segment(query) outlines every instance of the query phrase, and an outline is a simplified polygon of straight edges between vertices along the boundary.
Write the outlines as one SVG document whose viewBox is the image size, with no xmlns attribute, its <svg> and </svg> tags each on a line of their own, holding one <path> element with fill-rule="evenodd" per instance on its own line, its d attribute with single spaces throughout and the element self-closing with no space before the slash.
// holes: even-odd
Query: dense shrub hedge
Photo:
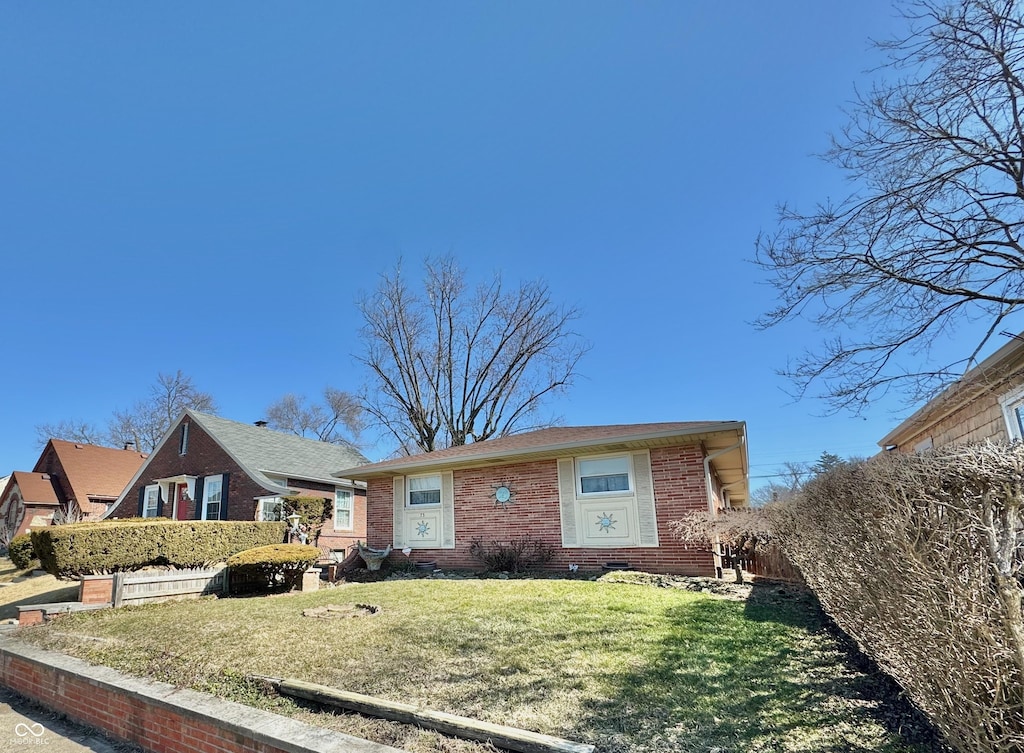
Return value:
<svg viewBox="0 0 1024 753">
<path fill-rule="evenodd" d="M 14 565 L 20 570 L 27 569 L 35 558 L 35 556 L 31 538 L 29 534 L 21 534 L 12 538 L 9 547 L 8 554 Z"/>
<path fill-rule="evenodd" d="M 1024 443 L 964 445 L 916 454 L 885 453 L 863 463 L 847 464 L 816 477 L 790 500 L 769 508 L 772 532 L 832 617 L 898 683 L 944 735 L 950 745 L 962 753 L 1004 753 L 1024 749 Z"/>
<path fill-rule="evenodd" d="M 232 583 L 241 586 L 232 590 L 259 590 L 280 587 L 294 588 L 299 584 L 304 572 L 308 569 L 319 559 L 320 551 L 317 547 L 299 544 L 278 544 L 255 548 L 240 552 L 230 557 L 227 561 Z"/>
<path fill-rule="evenodd" d="M 91 522 L 52 527 L 32 532 L 32 543 L 43 567 L 49 572 L 59 577 L 74 577 L 87 574 L 134 570 L 150 565 L 167 565 L 175 567 L 199 567 L 222 561 L 240 551 L 282 541 L 287 524 L 240 521 L 180 521 L 137 519 Z"/>
<path fill-rule="evenodd" d="M 307 544 L 316 545 L 321 531 L 326 522 L 333 514 L 333 503 L 328 499 L 322 497 L 304 496 L 287 496 L 283 500 L 285 516 L 297 513 L 300 517 L 298 523 L 300 530 L 307 535 Z"/>
</svg>

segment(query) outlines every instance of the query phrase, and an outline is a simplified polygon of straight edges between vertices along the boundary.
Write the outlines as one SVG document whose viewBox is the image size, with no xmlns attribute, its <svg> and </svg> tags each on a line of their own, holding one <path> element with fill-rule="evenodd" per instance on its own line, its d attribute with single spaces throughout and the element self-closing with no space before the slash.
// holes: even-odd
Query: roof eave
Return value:
<svg viewBox="0 0 1024 753">
<path fill-rule="evenodd" d="M 703 437 L 733 431 L 744 437 L 746 430 L 745 421 L 729 421 L 705 425 L 690 431 L 674 429 L 653 432 L 627 433 L 593 439 L 570 441 L 512 449 L 483 451 L 479 453 L 436 459 L 430 457 L 430 452 L 410 457 L 408 462 L 391 464 L 378 470 L 360 471 L 359 467 L 338 471 L 332 476 L 358 479 L 365 479 L 403 475 L 411 470 L 450 467 L 465 465 L 486 465 L 495 461 L 510 460 L 520 457 L 559 453 L 627 442 L 641 443 L 674 438 L 698 440 Z"/>
</svg>

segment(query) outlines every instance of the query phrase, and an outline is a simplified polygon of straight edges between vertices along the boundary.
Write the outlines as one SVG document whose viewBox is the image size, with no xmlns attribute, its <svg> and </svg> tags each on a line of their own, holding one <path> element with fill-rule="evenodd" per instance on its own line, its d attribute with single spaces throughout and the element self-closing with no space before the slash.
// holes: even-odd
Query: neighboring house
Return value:
<svg viewBox="0 0 1024 753">
<path fill-rule="evenodd" d="M 1024 340 L 1016 337 L 927 403 L 878 442 L 884 450 L 910 452 L 960 443 L 994 440 L 1020 440 L 1024 435 Z"/>
<path fill-rule="evenodd" d="M 469 551 L 472 542 L 507 542 L 525 534 L 553 548 L 555 555 L 550 567 L 564 569 L 574 564 L 583 569 L 597 569 L 610 564 L 661 573 L 716 575 L 716 563 L 711 553 L 682 544 L 669 525 L 689 511 L 748 504 L 748 466 L 744 422 L 725 421 L 552 428 L 341 470 L 335 475 L 367 482 L 367 539 L 372 548 L 394 547 L 393 559 L 407 548 L 415 562 L 435 562 L 442 568 L 479 568 Z"/>
<path fill-rule="evenodd" d="M 245 424 L 187 409 L 167 432 L 117 500 L 107 517 L 165 517 L 182 520 L 282 520 L 283 497 L 294 495 L 315 496 L 330 500 L 332 515 L 321 531 L 319 546 L 342 549 L 366 537 L 365 485 L 330 475 L 338 467 L 351 467 L 367 462 L 364 456 L 352 447 L 316 441 L 267 429 L 264 425 Z"/>
<path fill-rule="evenodd" d="M 102 516 L 121 493 L 146 458 L 146 454 L 127 449 L 122 450 L 54 439 L 47 442 L 32 472 L 16 471 L 0 493 L 0 518 L 13 535 L 27 532 L 29 528 L 48 525 L 59 508 L 67 519 L 94 519 Z"/>
</svg>

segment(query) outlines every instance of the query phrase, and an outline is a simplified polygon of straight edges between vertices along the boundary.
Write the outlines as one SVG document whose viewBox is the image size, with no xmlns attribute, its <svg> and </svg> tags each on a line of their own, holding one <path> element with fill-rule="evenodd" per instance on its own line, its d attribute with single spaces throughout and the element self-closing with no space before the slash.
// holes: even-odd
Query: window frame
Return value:
<svg viewBox="0 0 1024 753">
<path fill-rule="evenodd" d="M 429 509 L 442 507 L 442 490 L 443 484 L 442 475 L 439 471 L 438 473 L 419 474 L 406 477 L 405 490 L 405 503 L 406 509 Z M 426 489 L 419 489 L 414 491 L 420 492 L 437 490 L 437 502 L 412 502 L 412 493 L 413 495 L 412 483 L 413 479 L 430 479 L 432 478 L 437 480 L 437 486 Z"/>
<path fill-rule="evenodd" d="M 202 500 L 201 499 L 202 509 L 202 520 L 219 520 L 223 503 L 223 484 L 224 478 L 223 474 L 215 474 L 204 477 Z M 217 512 L 217 516 L 212 518 L 208 516 L 209 510 L 209 505 L 213 502 L 210 498 L 209 492 L 212 480 L 215 480 L 219 494 L 219 498 L 216 503 L 218 505 Z"/>
<path fill-rule="evenodd" d="M 1024 385 L 1022 385 L 1002 396 L 999 400 L 1004 419 L 1004 423 L 1011 441 L 1024 439 Z"/>
<path fill-rule="evenodd" d="M 284 511 L 284 499 L 280 496 L 274 496 L 272 497 L 263 497 L 259 498 L 258 503 L 257 520 L 261 522 L 280 522 L 285 520 Z M 274 518 L 268 518 L 266 515 L 266 507 L 269 503 L 274 504 L 280 508 L 280 517 Z"/>
<path fill-rule="evenodd" d="M 636 490 L 635 476 L 630 453 L 610 453 L 606 454 L 583 456 L 574 457 L 574 480 L 576 497 L 580 499 L 596 499 L 608 497 L 624 497 L 635 496 Z M 600 491 L 591 492 L 583 491 L 583 478 L 591 478 L 582 474 L 582 464 L 589 461 L 611 460 L 613 459 L 621 459 L 625 461 L 626 467 L 627 489 L 622 490 Z M 622 475 L 620 474 L 600 474 L 604 475 Z"/>
<path fill-rule="evenodd" d="M 160 488 L 160 484 L 152 484 L 144 486 L 142 513 L 142 518 L 153 518 L 159 516 Z M 151 492 L 155 492 L 155 498 L 153 501 L 152 512 L 150 506 L 150 501 Z"/>
<path fill-rule="evenodd" d="M 189 429 L 189 423 L 186 422 L 181 425 L 181 430 L 179 442 L 179 456 L 183 456 L 187 454 L 188 449 Z"/>
<path fill-rule="evenodd" d="M 354 499 L 355 497 L 354 490 L 342 487 L 336 487 L 335 491 L 334 512 L 333 518 L 334 530 L 338 530 L 349 531 L 354 529 Z M 348 515 L 348 525 L 339 525 L 338 521 L 339 503 L 339 494 L 348 494 L 347 508 L 344 508 Z"/>
</svg>

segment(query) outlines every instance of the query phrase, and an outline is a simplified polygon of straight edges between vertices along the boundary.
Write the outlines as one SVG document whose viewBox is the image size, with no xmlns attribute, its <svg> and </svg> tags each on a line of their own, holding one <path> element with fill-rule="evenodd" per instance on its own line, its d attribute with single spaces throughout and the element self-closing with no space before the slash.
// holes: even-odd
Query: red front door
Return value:
<svg viewBox="0 0 1024 753">
<path fill-rule="evenodd" d="M 177 519 L 182 520 L 189 519 L 188 502 L 189 504 L 188 489 L 186 484 L 177 484 L 175 509 Z"/>
</svg>

